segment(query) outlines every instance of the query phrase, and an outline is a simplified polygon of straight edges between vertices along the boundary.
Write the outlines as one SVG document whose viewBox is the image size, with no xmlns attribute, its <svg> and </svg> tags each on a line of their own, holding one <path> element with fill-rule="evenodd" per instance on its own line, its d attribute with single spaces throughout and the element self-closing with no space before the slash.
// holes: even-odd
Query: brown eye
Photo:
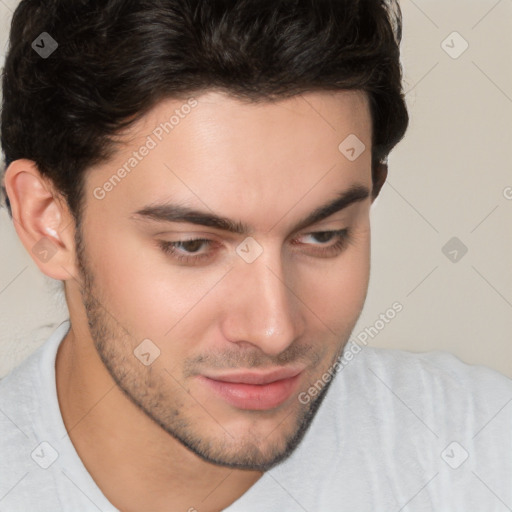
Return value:
<svg viewBox="0 0 512 512">
<path fill-rule="evenodd" d="M 172 241 L 157 241 L 160 247 L 166 254 L 170 254 L 174 258 L 181 262 L 197 262 L 211 257 L 211 253 L 199 253 L 200 249 L 205 245 L 208 247 L 213 244 L 213 240 L 203 239 L 190 239 L 192 240 Z"/>
<path fill-rule="evenodd" d="M 319 243 L 315 244 L 305 243 L 298 243 L 294 245 L 310 246 L 314 248 L 313 255 L 317 255 L 321 257 L 333 257 L 338 255 L 344 250 L 351 240 L 350 230 L 347 228 L 333 231 L 324 231 L 308 233 L 299 238 L 310 237 L 316 239 Z M 330 241 L 334 241 L 334 243 L 329 244 Z"/>
</svg>

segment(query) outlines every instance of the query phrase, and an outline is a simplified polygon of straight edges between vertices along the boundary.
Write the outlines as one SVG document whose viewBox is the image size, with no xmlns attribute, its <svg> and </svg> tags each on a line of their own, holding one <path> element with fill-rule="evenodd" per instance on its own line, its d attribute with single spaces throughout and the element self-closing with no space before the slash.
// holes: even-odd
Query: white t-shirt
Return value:
<svg viewBox="0 0 512 512">
<path fill-rule="evenodd" d="M 415 353 L 367 347 L 362 348 L 340 367 L 326 396 L 301 444 L 289 458 L 265 474 L 241 497 L 224 511 L 229 512 L 424 512 L 503 512 L 512 510 L 512 380 L 484 367 L 467 365 L 446 352 Z M 67 435 L 58 405 L 55 377 L 55 358 L 58 346 L 68 331 L 70 323 L 66 321 L 58 327 L 49 340 L 0 382 L 0 510 L 7 512 L 116 512 L 87 471 Z M 200 512 L 202 496 L 198 492 L 197 503 L 190 504 Z M 175 512 L 170 502 L 168 512 Z"/>
</svg>

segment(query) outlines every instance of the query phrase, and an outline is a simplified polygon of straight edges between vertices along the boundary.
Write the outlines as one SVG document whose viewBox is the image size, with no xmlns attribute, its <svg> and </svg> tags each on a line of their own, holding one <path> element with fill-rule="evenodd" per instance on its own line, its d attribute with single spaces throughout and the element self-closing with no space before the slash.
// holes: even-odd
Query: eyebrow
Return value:
<svg viewBox="0 0 512 512">
<path fill-rule="evenodd" d="M 188 223 L 205 226 L 232 233 L 243 235 L 249 235 L 255 231 L 247 224 L 214 214 L 184 206 L 170 203 L 162 204 L 150 204 L 134 212 L 130 217 L 136 220 L 147 220 L 161 222 L 167 222 Z M 300 230 L 323 220 L 355 203 L 360 202 L 369 197 L 371 191 L 363 185 L 353 185 L 348 189 L 341 192 L 332 200 L 326 204 L 317 208 L 295 225 L 294 231 Z"/>
</svg>

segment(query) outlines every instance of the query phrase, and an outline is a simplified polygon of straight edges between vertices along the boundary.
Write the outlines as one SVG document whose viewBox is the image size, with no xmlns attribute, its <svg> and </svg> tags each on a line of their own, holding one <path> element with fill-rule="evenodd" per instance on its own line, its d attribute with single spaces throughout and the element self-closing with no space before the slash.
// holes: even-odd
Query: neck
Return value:
<svg viewBox="0 0 512 512">
<path fill-rule="evenodd" d="M 98 355 L 88 332 L 74 332 L 72 326 L 59 348 L 56 361 L 56 381 L 59 404 L 64 423 L 73 444 L 84 465 L 105 496 L 115 507 L 124 512 L 151 510 L 156 512 L 169 510 L 169 503 L 173 503 L 173 510 L 200 510 L 204 512 L 213 512 L 223 510 L 248 490 L 263 474 L 259 471 L 237 470 L 212 464 L 201 459 L 166 432 L 128 399 L 113 380 Z"/>
</svg>

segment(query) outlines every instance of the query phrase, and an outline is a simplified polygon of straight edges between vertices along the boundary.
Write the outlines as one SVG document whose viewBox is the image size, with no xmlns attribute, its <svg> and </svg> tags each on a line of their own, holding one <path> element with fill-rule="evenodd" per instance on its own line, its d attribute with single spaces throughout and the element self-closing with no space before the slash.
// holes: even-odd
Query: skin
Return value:
<svg viewBox="0 0 512 512">
<path fill-rule="evenodd" d="M 48 276 L 64 281 L 72 328 L 59 347 L 56 363 L 57 392 L 64 422 L 81 460 L 106 497 L 121 511 L 170 510 L 212 512 L 227 507 L 255 483 L 264 472 L 291 454 L 300 442 L 329 386 L 306 405 L 296 398 L 329 370 L 348 340 L 365 302 L 370 272 L 370 196 L 298 232 L 295 227 L 302 218 L 356 184 L 371 189 L 371 120 L 367 98 L 361 91 L 312 92 L 273 103 L 247 104 L 216 90 L 195 97 L 199 104 L 101 200 L 93 195 L 138 149 L 155 128 L 185 103 L 179 99 L 164 100 L 128 131 L 112 159 L 87 171 L 85 186 L 85 207 L 79 232 L 63 198 L 30 160 L 17 160 L 9 166 L 5 179 L 17 233 L 39 268 Z M 198 375 L 217 375 L 237 369 L 259 371 L 291 366 L 303 369 L 296 392 L 280 406 L 267 410 L 243 410 L 227 403 L 202 382 Z M 263 253 L 250 264 L 235 251 L 249 235 L 229 233 L 216 228 L 188 223 L 155 222 L 133 215 L 144 206 L 169 200 L 248 224 Z M 213 246 L 190 243 L 176 248 L 181 255 L 207 255 L 198 263 L 184 262 L 163 251 L 157 241 L 177 241 L 196 238 L 213 240 Z M 367 149 L 352 163 L 337 148 L 350 133 L 365 143 Z M 159 349 L 160 354 L 148 367 L 133 355 L 134 350 L 145 338 Z M 47 262 L 33 256 L 31 248 L 44 236 L 57 250 Z M 339 250 L 330 250 L 338 238 L 311 234 L 350 228 L 350 240 Z M 386 178 L 384 165 L 376 194 Z"/>
</svg>

